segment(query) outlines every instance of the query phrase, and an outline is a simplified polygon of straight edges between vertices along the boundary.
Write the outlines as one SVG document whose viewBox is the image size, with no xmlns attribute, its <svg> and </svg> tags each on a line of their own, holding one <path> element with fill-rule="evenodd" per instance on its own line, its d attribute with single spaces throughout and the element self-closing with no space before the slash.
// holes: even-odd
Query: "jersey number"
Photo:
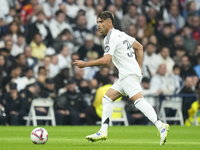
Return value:
<svg viewBox="0 0 200 150">
<path fill-rule="evenodd" d="M 129 57 L 133 57 L 133 56 L 135 53 L 132 48 L 130 42 L 126 40 L 124 40 L 123 43 L 124 44 L 128 45 L 127 46 L 128 53 L 127 51 L 128 58 Z"/>
</svg>

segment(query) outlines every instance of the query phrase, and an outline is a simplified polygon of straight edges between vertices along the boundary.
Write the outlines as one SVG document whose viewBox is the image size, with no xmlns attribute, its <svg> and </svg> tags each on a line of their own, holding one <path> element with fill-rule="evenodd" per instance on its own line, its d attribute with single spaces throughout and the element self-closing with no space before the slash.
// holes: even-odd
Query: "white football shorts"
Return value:
<svg viewBox="0 0 200 150">
<path fill-rule="evenodd" d="M 141 85 L 140 84 L 142 77 L 143 76 L 139 76 L 135 74 L 131 74 L 121 80 L 119 78 L 111 87 L 111 88 L 116 90 L 123 95 L 126 96 L 128 95 L 129 97 L 130 98 L 135 95 L 141 91 L 142 91 Z"/>
</svg>

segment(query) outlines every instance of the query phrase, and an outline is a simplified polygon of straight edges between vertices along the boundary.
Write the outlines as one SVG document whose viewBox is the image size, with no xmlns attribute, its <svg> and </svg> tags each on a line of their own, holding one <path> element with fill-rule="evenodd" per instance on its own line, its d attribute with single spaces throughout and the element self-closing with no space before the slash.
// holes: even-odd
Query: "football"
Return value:
<svg viewBox="0 0 200 150">
<path fill-rule="evenodd" d="M 34 144 L 45 144 L 47 142 L 48 138 L 48 133 L 44 128 L 38 127 L 39 128 L 35 128 L 31 133 L 31 139 Z"/>
</svg>

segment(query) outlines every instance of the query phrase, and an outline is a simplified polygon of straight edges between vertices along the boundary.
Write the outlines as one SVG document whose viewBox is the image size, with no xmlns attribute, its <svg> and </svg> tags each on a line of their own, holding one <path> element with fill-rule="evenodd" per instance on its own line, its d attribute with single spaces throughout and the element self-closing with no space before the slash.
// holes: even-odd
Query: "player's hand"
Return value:
<svg viewBox="0 0 200 150">
<path fill-rule="evenodd" d="M 81 60 L 74 60 L 76 61 L 72 63 L 76 65 L 80 68 L 82 68 L 86 67 L 85 64 L 86 63 Z"/>
</svg>

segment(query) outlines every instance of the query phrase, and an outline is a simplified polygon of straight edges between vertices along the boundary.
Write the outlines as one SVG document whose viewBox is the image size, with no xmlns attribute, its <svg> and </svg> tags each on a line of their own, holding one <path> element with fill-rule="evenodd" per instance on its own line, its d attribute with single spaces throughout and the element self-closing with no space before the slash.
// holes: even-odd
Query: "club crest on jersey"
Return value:
<svg viewBox="0 0 200 150">
<path fill-rule="evenodd" d="M 107 45 L 105 48 L 105 53 L 107 53 L 110 49 L 109 45 L 108 47 Z"/>
</svg>

